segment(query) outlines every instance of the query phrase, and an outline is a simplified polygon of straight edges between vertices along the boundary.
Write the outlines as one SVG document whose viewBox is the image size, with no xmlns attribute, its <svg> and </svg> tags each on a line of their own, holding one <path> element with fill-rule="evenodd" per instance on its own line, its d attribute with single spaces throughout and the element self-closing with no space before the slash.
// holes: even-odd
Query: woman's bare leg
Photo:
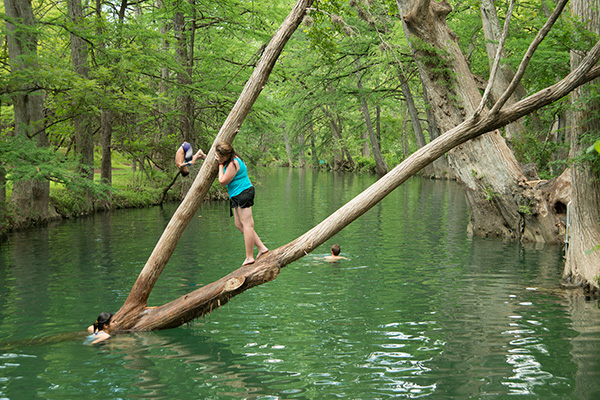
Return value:
<svg viewBox="0 0 600 400">
<path fill-rule="evenodd" d="M 256 245 L 259 251 L 259 256 L 269 251 L 268 250 L 254 230 L 254 223 L 251 208 L 238 208 L 234 208 L 234 215 L 236 222 L 236 226 L 244 234 L 244 238 L 246 254 L 246 259 L 242 265 L 252 264 L 255 260 L 253 254 L 254 246 Z"/>
</svg>

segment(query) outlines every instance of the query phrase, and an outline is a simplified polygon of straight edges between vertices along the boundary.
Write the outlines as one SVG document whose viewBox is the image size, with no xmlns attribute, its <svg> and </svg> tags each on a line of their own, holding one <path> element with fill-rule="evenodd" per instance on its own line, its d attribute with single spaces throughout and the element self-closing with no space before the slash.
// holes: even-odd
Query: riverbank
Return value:
<svg viewBox="0 0 600 400">
<path fill-rule="evenodd" d="M 166 203 L 181 202 L 189 190 L 200 168 L 192 170 L 190 175 L 186 177 L 179 175 L 170 176 L 163 172 L 133 170 L 130 165 L 124 164 L 113 168 L 113 185 L 97 188 L 93 194 L 89 196 L 81 191 L 73 190 L 59 184 L 51 183 L 48 218 L 42 221 L 33 221 L 27 224 L 17 224 L 9 201 L 0 212 L 0 236 L 4 235 L 11 231 L 27 229 L 45 224 L 52 221 L 75 218 L 92 214 L 99 211 L 134 208 L 148 208 Z M 226 189 L 215 182 L 210 189 L 204 201 L 213 201 L 224 200 L 228 198 Z M 100 180 L 99 171 L 96 169 L 94 180 L 97 184 Z"/>
</svg>

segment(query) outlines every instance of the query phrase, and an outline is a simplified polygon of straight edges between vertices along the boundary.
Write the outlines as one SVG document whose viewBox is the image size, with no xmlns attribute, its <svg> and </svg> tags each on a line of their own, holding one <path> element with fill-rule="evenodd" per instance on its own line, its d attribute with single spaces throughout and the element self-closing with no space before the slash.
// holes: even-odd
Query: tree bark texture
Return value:
<svg viewBox="0 0 600 400">
<path fill-rule="evenodd" d="M 106 108 L 102 108 L 100 118 L 100 129 L 101 137 L 100 141 L 101 145 L 101 159 L 100 178 L 102 183 L 112 185 L 112 151 L 111 147 L 112 143 L 112 124 L 114 116 L 112 110 Z M 95 7 L 96 23 L 97 27 L 96 30 L 99 38 L 103 38 L 102 7 L 102 0 L 95 0 Z M 103 40 L 99 40 L 97 44 L 98 47 L 103 50 L 106 46 Z M 103 204 L 99 204 L 99 208 L 103 208 Z"/>
<path fill-rule="evenodd" d="M 179 109 L 179 128 L 183 140 L 188 142 L 193 143 L 193 109 L 192 98 L 189 92 L 189 87 L 192 79 L 190 72 L 191 61 L 188 54 L 188 42 L 189 42 L 185 18 L 183 11 L 176 11 L 174 15 L 173 23 L 173 27 L 176 43 L 175 47 L 177 60 L 179 65 L 179 70 L 177 73 L 177 79 L 178 89 L 180 93 L 177 100 L 177 104 Z M 178 0 L 178 10 L 183 9 L 183 0 Z"/>
<path fill-rule="evenodd" d="M 37 68 L 37 39 L 33 29 L 26 29 L 25 27 L 31 28 L 35 24 L 31 0 L 4 0 L 6 14 L 9 20 L 6 24 L 8 33 L 7 39 L 10 63 L 12 72 L 29 68 Z M 33 82 L 23 86 L 21 91 L 15 93 L 12 97 L 14 111 L 15 129 L 15 135 L 21 135 L 35 141 L 38 146 L 42 147 L 47 145 L 47 136 L 44 128 L 42 91 L 35 87 Z M 13 191 L 10 202 L 15 211 L 15 226 L 24 226 L 38 222 L 46 222 L 49 218 L 49 181 L 31 180 L 16 182 L 13 187 Z"/>
<path fill-rule="evenodd" d="M 408 83 L 408 79 L 401 66 L 399 64 L 398 68 L 398 72 L 400 80 L 400 84 L 401 90 L 406 102 L 415 137 L 416 143 L 418 148 L 424 147 L 426 143 L 419 117 L 418 113 L 410 87 Z"/>
<path fill-rule="evenodd" d="M 447 153 L 449 164 L 465 187 L 467 201 L 470 211 L 469 232 L 478 236 L 551 243 L 559 243 L 563 241 L 564 226 L 545 199 L 544 193 L 529 186 L 518 162 L 498 131 L 493 131 Z M 477 110 L 482 98 L 466 59 L 459 48 L 456 35 L 448 28 L 445 20 L 452 7 L 445 1 L 414 0 L 396 0 L 403 19 L 404 29 L 427 92 L 437 126 L 443 133 L 458 125 Z"/>
<path fill-rule="evenodd" d="M 299 0 L 269 43 L 250 78 L 221 128 L 205 160 L 188 193 L 174 214 L 140 274 L 124 304 L 113 318 L 115 330 L 145 330 L 166 328 L 172 326 L 172 321 L 184 322 L 199 316 L 213 305 L 223 304 L 231 293 L 242 289 L 230 289 L 238 283 L 224 285 L 224 289 L 212 285 L 211 293 L 220 293 L 221 297 L 212 296 L 208 302 L 209 306 L 201 305 L 193 305 L 185 309 L 170 309 L 171 316 L 165 319 L 165 324 L 153 322 L 158 313 L 164 314 L 165 307 L 147 308 L 147 301 L 151 291 L 174 251 L 178 241 L 189 222 L 196 212 L 217 175 L 217 162 L 215 158 L 215 144 L 220 141 L 232 143 L 241 125 L 266 83 L 273 67 L 283 48 L 303 19 L 307 8 L 312 4 L 312 0 Z M 270 273 L 257 280 L 268 280 L 274 278 Z M 185 301 L 190 296 L 185 296 L 181 301 Z"/>
<path fill-rule="evenodd" d="M 101 149 L 102 153 L 101 168 L 101 181 L 106 184 L 111 185 L 112 183 L 112 150 L 111 146 L 112 140 L 112 128 L 113 112 L 109 109 L 102 109 L 100 121 L 101 129 Z"/>
<path fill-rule="evenodd" d="M 334 161 L 334 170 L 340 170 L 349 167 L 351 170 L 354 166 L 354 161 L 344 142 L 342 132 L 343 126 L 341 116 L 335 107 L 323 106 L 323 110 L 328 119 L 329 120 L 332 134 Z"/>
<path fill-rule="evenodd" d="M 81 34 L 84 23 L 83 11 L 81 0 L 68 0 L 67 3 L 70 21 L 73 27 L 70 35 L 71 45 L 71 58 L 73 67 L 76 73 L 83 79 L 89 79 L 88 54 L 87 43 L 82 39 Z M 93 152 L 94 148 L 93 137 L 93 129 L 90 117 L 83 112 L 72 120 L 75 132 L 76 152 L 79 158 L 80 166 L 80 175 L 90 180 L 93 180 Z M 88 108 L 86 104 L 80 104 L 77 109 L 84 110 Z M 91 196 L 89 199 L 91 207 Z"/>
<path fill-rule="evenodd" d="M 288 162 L 288 166 L 291 167 L 293 166 L 293 158 L 292 147 L 290 141 L 286 122 L 284 122 L 282 128 L 283 132 L 283 136 L 286 153 L 287 158 Z"/>
<path fill-rule="evenodd" d="M 366 212 L 413 175 L 451 149 L 488 132 L 495 130 L 563 97 L 579 85 L 600 76 L 600 67 L 593 67 L 600 58 L 600 43 L 598 43 L 580 68 L 576 70 L 560 82 L 494 114 L 487 113 L 477 118 L 470 118 L 418 150 L 375 183 L 316 226 L 295 240 L 270 252 L 251 265 L 240 268 L 221 279 L 161 307 L 146 307 L 147 297 L 164 266 L 182 232 L 198 206 L 203 194 L 196 197 L 188 195 L 170 222 L 125 304 L 114 317 L 119 330 L 139 331 L 172 328 L 208 313 L 227 302 L 237 294 L 276 278 L 283 267 L 311 252 Z M 216 163 L 214 163 L 214 145 L 190 193 L 196 193 L 203 185 L 210 184 L 214 178 Z M 225 131 L 223 127 L 219 136 L 231 138 L 235 133 Z M 206 171 L 211 172 L 207 182 Z"/>
<path fill-rule="evenodd" d="M 571 169 L 572 189 L 572 202 L 570 208 L 570 225 L 565 267 L 563 274 L 563 279 L 565 283 L 588 287 L 591 291 L 598 292 L 600 281 L 600 248 L 594 250 L 600 243 L 600 178 L 596 165 L 596 170 L 588 163 L 575 163 Z M 589 135 L 595 138 L 600 130 L 600 102 L 597 92 L 600 82 L 597 80 L 592 83 L 577 88 L 571 95 L 572 110 L 571 115 L 571 157 L 579 157 L 592 144 L 589 140 Z M 600 34 L 600 0 L 572 0 L 571 7 L 573 14 L 581 18 L 596 34 Z M 582 57 L 579 52 L 572 52 L 571 59 L 572 70 L 580 65 Z"/>
</svg>

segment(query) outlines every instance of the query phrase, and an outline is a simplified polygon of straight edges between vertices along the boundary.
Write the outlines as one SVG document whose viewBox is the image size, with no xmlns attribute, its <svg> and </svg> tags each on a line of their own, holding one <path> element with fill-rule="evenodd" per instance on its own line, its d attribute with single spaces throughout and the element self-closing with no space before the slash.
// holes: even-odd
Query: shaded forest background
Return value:
<svg viewBox="0 0 600 400">
<path fill-rule="evenodd" d="M 122 201 L 142 204 L 155 200 L 176 174 L 172 155 L 182 140 L 207 150 L 277 26 L 294 3 L 290 1 L 261 2 L 173 0 L 159 1 L 39 1 L 32 1 L 33 23 L 19 23 L 3 13 L 4 21 L 15 22 L 16 30 L 36 42 L 38 51 L 21 56 L 35 57 L 35 61 L 24 59 L 20 70 L 10 67 L 6 35 L 15 35 L 4 26 L 1 80 L 0 114 L 2 149 L 0 153 L 4 215 L 15 217 L 9 201 L 13 182 L 38 177 L 52 181 L 51 200 L 62 213 L 81 213 L 119 201 L 118 190 L 110 190 L 115 165 L 137 171 L 120 184 Z M 395 1 L 322 1 L 314 3 L 304 23 L 287 45 L 261 95 L 237 136 L 236 146 L 250 164 L 376 171 L 376 154 L 380 151 L 384 166 L 397 164 L 438 134 L 406 41 Z M 523 129 L 507 138 L 519 161 L 531 165 L 543 179 L 559 175 L 569 161 L 565 113 L 568 103 L 562 100 L 523 120 Z M 570 50 L 587 47 L 594 37 L 565 13 L 535 55 L 522 82 L 524 91 L 531 93 L 550 85 L 570 71 Z M 490 68 L 480 2 L 456 1 L 447 19 L 472 67 L 483 88 Z M 516 5 L 506 46 L 505 64 L 516 68 L 532 37 L 546 19 L 552 4 L 529 0 Z M 23 92 L 43 99 L 43 123 L 24 127 L 25 135 L 15 135 L 13 105 L 15 93 Z M 496 4 L 500 23 L 508 4 Z M 432 52 L 430 63 L 438 63 L 442 78 L 444 65 Z M 40 147 L 35 139 L 47 135 L 46 144 Z"/>
</svg>

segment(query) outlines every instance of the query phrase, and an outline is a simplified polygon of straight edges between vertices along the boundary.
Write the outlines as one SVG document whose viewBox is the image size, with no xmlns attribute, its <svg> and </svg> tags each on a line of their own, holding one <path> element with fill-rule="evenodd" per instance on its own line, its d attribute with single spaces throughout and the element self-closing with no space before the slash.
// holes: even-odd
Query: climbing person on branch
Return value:
<svg viewBox="0 0 600 400">
<path fill-rule="evenodd" d="M 255 231 L 251 207 L 254 205 L 255 190 L 248 176 L 246 165 L 242 159 L 235 153 L 234 149 L 229 143 L 223 142 L 219 142 L 216 146 L 215 156 L 219 164 L 218 177 L 219 183 L 223 186 L 227 186 L 228 192 L 230 199 L 230 215 L 233 215 L 235 220 L 235 226 L 243 233 L 244 237 L 246 256 L 242 266 L 248 265 L 254 263 L 255 259 L 253 254 L 255 245 L 258 249 L 257 259 L 269 251 Z"/>
<path fill-rule="evenodd" d="M 189 171 L 188 167 L 192 165 L 196 162 L 198 158 L 205 159 L 207 155 L 200 149 L 194 155 L 193 152 L 192 147 L 188 142 L 184 142 L 178 149 L 175 156 L 175 162 L 180 171 L 182 176 L 186 176 L 189 175 Z"/>
</svg>

